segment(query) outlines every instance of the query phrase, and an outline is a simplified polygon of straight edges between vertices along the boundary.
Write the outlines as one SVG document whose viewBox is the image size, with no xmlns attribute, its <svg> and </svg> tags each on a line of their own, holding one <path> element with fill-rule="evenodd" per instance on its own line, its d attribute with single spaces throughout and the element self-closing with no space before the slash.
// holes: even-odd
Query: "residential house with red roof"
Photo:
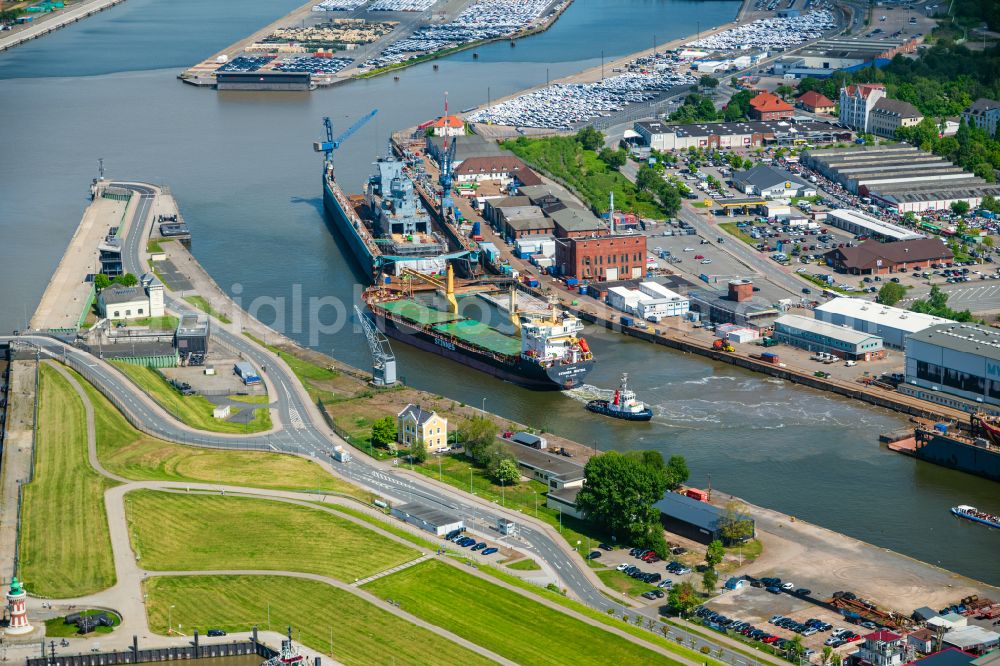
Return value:
<svg viewBox="0 0 1000 666">
<path fill-rule="evenodd" d="M 832 114 L 835 110 L 835 103 L 824 95 L 816 91 L 808 91 L 797 98 L 797 103 L 799 107 L 813 113 L 824 114 Z"/>
</svg>

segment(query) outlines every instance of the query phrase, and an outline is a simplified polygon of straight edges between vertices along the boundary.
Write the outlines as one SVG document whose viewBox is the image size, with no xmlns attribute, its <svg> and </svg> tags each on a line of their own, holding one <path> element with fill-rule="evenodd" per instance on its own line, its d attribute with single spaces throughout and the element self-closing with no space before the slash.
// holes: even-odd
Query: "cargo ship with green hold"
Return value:
<svg viewBox="0 0 1000 666">
<path fill-rule="evenodd" d="M 508 314 L 514 334 L 507 334 L 482 322 L 461 316 L 455 296 L 453 272 L 449 264 L 446 281 L 436 285 L 448 306 L 442 309 L 435 303 L 436 299 L 418 295 L 411 295 L 379 285 L 365 290 L 364 299 L 379 327 L 390 337 L 517 385 L 536 390 L 565 390 L 581 386 L 596 362 L 586 340 L 580 336 L 584 325 L 576 316 L 560 310 L 553 304 L 547 312 L 522 313 L 517 311 L 515 294 L 512 290 Z"/>
</svg>

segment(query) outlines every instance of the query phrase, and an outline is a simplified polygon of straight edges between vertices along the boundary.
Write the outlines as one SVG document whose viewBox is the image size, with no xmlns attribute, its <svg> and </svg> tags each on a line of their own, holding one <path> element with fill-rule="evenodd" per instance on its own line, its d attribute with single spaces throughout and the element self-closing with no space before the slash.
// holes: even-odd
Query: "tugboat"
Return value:
<svg viewBox="0 0 1000 666">
<path fill-rule="evenodd" d="M 267 660 L 262 662 L 261 666 L 305 666 L 306 662 L 305 658 L 293 643 L 292 638 L 292 630 L 290 626 L 288 628 L 288 638 L 281 641 L 281 652 Z"/>
<path fill-rule="evenodd" d="M 628 374 L 623 372 L 619 389 L 615 390 L 614 396 L 611 401 L 598 399 L 589 401 L 586 406 L 589 411 L 616 418 L 632 421 L 650 421 L 653 414 L 652 409 L 640 401 L 636 400 L 634 392 L 627 387 Z"/>
<path fill-rule="evenodd" d="M 951 508 L 951 513 L 958 517 L 983 524 L 987 526 L 1000 529 L 1000 516 L 981 511 L 972 506 L 964 505 L 961 505 Z"/>
</svg>

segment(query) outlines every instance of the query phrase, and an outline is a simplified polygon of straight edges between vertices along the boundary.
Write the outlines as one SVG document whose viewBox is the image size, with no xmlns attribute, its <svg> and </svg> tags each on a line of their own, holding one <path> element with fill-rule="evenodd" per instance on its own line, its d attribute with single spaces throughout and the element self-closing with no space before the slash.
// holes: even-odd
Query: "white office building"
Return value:
<svg viewBox="0 0 1000 666">
<path fill-rule="evenodd" d="M 875 335 L 883 339 L 886 348 L 904 349 L 907 336 L 933 326 L 952 322 L 943 318 L 879 304 L 859 298 L 845 297 L 838 297 L 816 307 L 814 313 L 815 319 L 837 325 L 850 327 L 857 331 Z"/>
<path fill-rule="evenodd" d="M 916 233 L 910 229 L 898 225 L 883 221 L 863 213 L 848 209 L 838 209 L 827 212 L 826 223 L 855 235 L 863 235 L 887 241 L 901 241 L 925 238 L 923 234 Z"/>
<path fill-rule="evenodd" d="M 841 124 L 861 132 L 869 132 L 870 113 L 878 101 L 886 97 L 885 85 L 880 84 L 853 84 L 840 89 L 839 118 Z"/>
<path fill-rule="evenodd" d="M 655 282 L 642 282 L 637 290 L 621 286 L 608 288 L 607 303 L 615 309 L 652 321 L 658 321 L 666 317 L 677 316 L 682 316 L 688 312 L 690 304 L 688 299 Z"/>
</svg>

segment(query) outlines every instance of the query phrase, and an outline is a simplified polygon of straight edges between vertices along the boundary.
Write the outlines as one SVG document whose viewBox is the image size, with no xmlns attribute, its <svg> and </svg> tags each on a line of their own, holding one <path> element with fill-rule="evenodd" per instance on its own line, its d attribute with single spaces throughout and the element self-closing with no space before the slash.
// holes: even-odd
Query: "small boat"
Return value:
<svg viewBox="0 0 1000 666">
<path fill-rule="evenodd" d="M 589 411 L 616 418 L 633 421 L 647 421 L 651 420 L 653 413 L 651 409 L 641 401 L 636 400 L 634 392 L 627 387 L 628 374 L 623 372 L 619 389 L 615 390 L 614 396 L 611 401 L 598 399 L 589 401 L 586 406 Z"/>
<path fill-rule="evenodd" d="M 960 505 L 951 508 L 951 513 L 955 516 L 986 525 L 991 527 L 1000 529 L 1000 516 L 981 511 L 969 505 Z"/>
</svg>

